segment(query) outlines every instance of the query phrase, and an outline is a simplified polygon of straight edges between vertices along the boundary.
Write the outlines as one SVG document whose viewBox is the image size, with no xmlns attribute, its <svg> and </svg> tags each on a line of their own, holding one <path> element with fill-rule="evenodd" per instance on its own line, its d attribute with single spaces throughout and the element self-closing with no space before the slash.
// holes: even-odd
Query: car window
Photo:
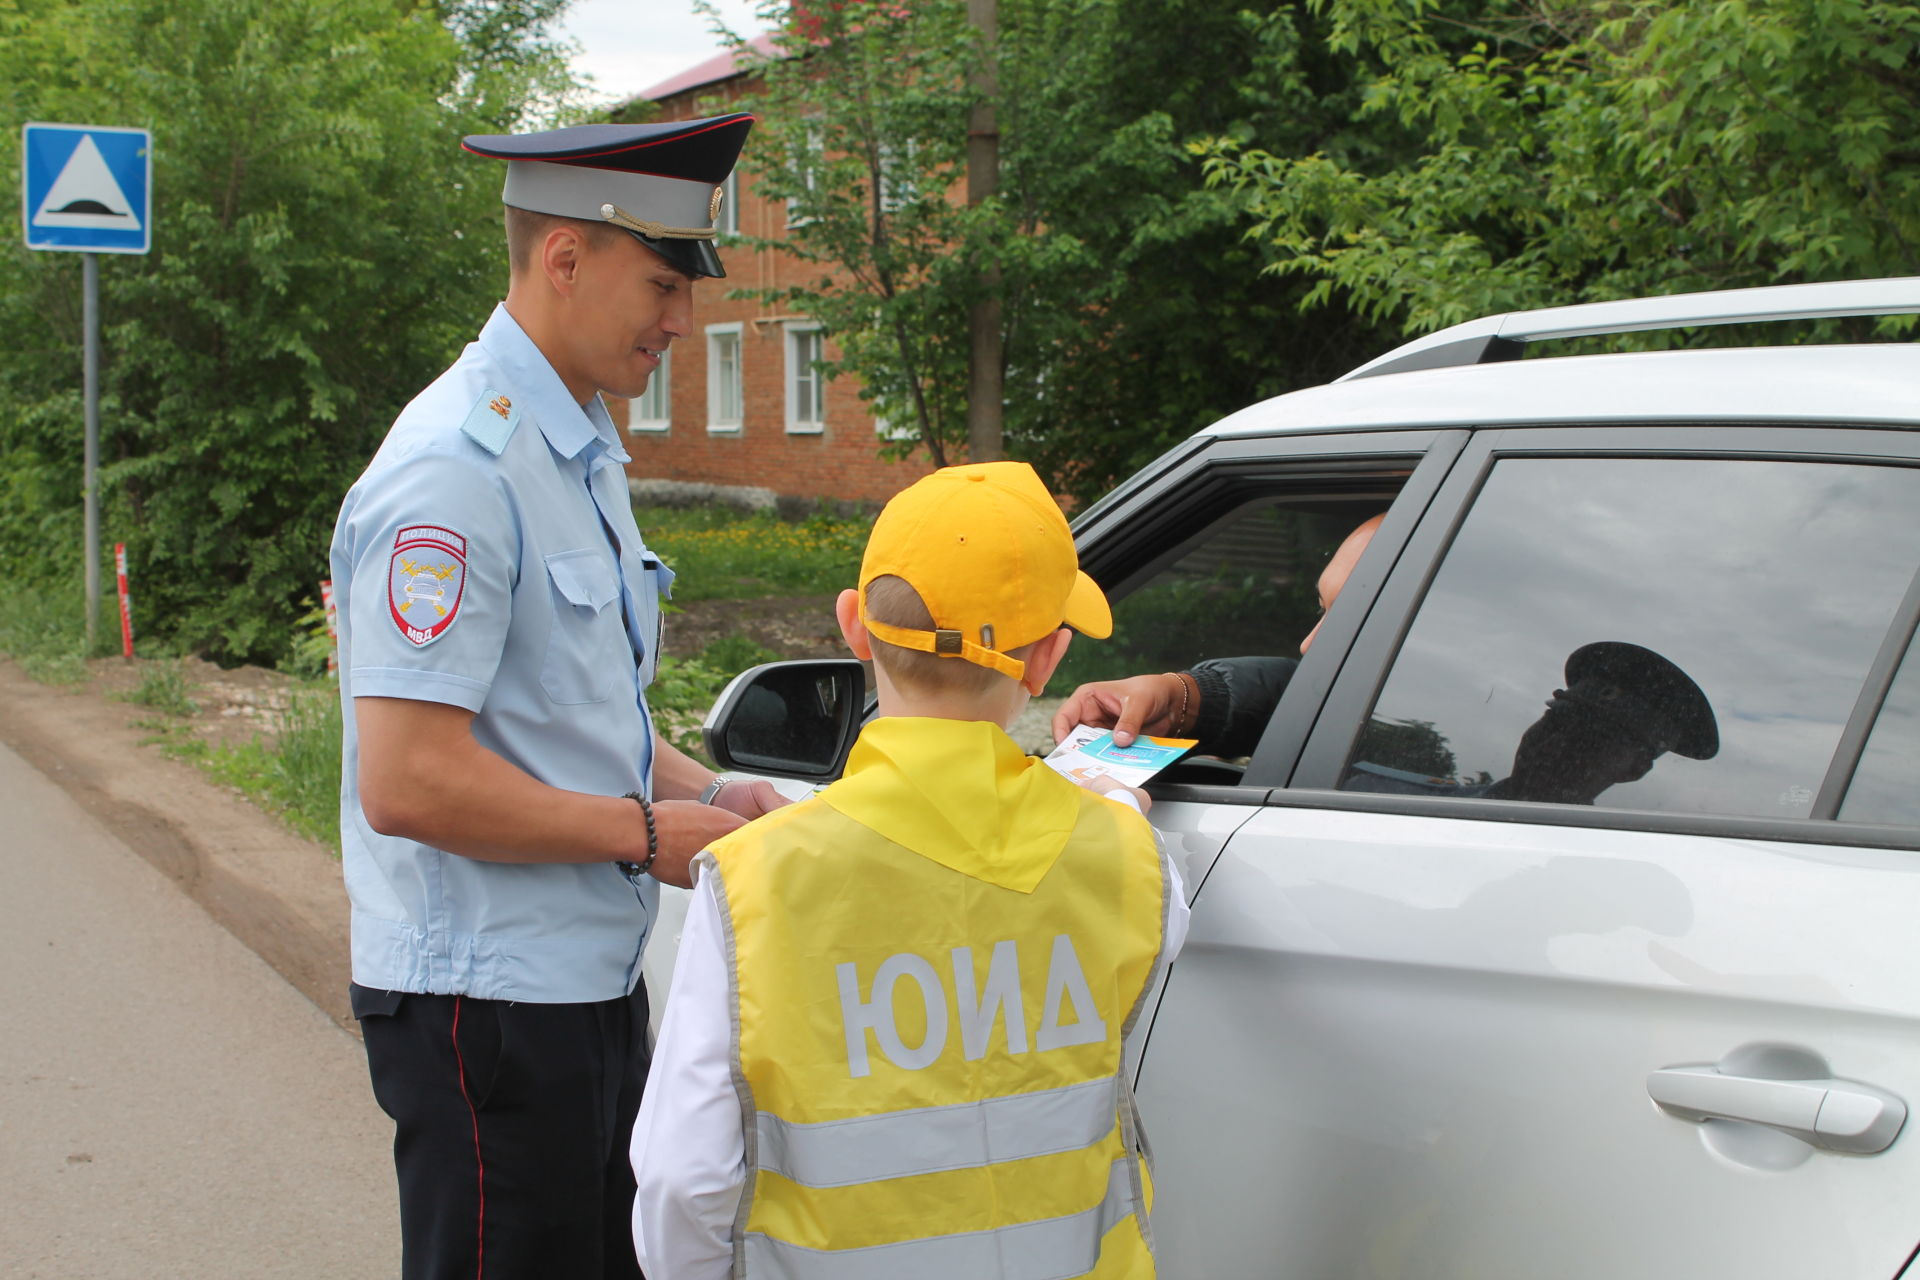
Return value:
<svg viewBox="0 0 1920 1280">
<path fill-rule="evenodd" d="M 1762 817 L 1804 817 L 1810 810 L 1866 674 L 1920 557 L 1920 470 L 1891 466 L 1739 459 L 1515 457 L 1496 462 L 1435 573 L 1342 774 L 1342 789 Z"/>
<path fill-rule="evenodd" d="M 1385 497 L 1369 504 L 1315 504 L 1267 498 L 1244 505 L 1209 526 L 1147 580 L 1113 604 L 1114 632 L 1108 641 L 1073 645 L 1061 669 L 1062 686 L 1141 673 L 1182 669 L 1201 659 L 1247 654 L 1297 654 L 1298 642 L 1320 616 L 1315 583 L 1322 568 L 1353 524 L 1388 505 Z"/>
<path fill-rule="evenodd" d="M 1920 636 L 1911 644 L 1877 717 L 1837 816 L 1843 821 L 1920 826 L 1920 728 Z"/>
<path fill-rule="evenodd" d="M 1187 668 L 1206 659 L 1248 656 L 1289 667 L 1299 656 L 1299 643 L 1320 618 L 1317 581 L 1329 558 L 1356 524 L 1389 506 L 1391 491 L 1372 497 L 1263 496 L 1241 503 L 1191 537 L 1113 605 L 1114 630 L 1108 641 L 1076 641 L 1049 687 L 1060 695 L 1084 683 Z"/>
</svg>

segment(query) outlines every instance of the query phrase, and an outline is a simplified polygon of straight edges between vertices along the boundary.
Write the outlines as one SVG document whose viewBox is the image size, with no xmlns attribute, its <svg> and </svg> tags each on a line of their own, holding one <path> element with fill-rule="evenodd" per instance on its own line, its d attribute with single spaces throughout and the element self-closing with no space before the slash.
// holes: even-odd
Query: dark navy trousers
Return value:
<svg viewBox="0 0 1920 1280">
<path fill-rule="evenodd" d="M 352 1009 L 362 1028 L 376 1100 L 396 1124 L 394 1150 L 400 1197 L 404 1280 L 639 1280 L 630 1222 L 635 1186 L 629 1160 L 629 1140 L 649 1065 L 648 1004 L 643 983 L 630 996 L 589 1004 L 536 1004 L 374 990 L 353 985 Z"/>
</svg>

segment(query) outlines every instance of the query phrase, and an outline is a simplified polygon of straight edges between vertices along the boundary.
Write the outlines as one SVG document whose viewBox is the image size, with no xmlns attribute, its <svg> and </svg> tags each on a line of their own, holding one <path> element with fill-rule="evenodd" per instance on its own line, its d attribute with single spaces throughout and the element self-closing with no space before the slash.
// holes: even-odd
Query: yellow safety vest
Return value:
<svg viewBox="0 0 1920 1280">
<path fill-rule="evenodd" d="M 1074 1276 L 1137 1280 L 1155 1275 L 1147 1217 L 1150 1189 L 1121 1049 L 1162 956 L 1168 887 L 1151 829 L 1136 811 L 1072 785 L 987 723 L 883 717 L 864 731 L 840 783 L 718 841 L 701 864 L 713 881 L 729 952 L 738 1084 L 745 1120 L 747 1183 L 735 1226 L 734 1276 L 761 1280 L 1046 1280 Z"/>
</svg>

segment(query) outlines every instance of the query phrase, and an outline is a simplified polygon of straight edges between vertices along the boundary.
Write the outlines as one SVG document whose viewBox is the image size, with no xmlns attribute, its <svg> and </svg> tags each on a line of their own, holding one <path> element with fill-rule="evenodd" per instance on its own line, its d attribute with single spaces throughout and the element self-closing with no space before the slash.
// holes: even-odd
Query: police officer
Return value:
<svg viewBox="0 0 1920 1280">
<path fill-rule="evenodd" d="M 768 784 L 721 780 L 656 734 L 643 695 L 659 657 L 661 602 L 674 575 L 649 552 L 631 515 L 621 443 L 599 395 L 641 395 L 668 345 L 689 331 L 695 279 L 724 275 L 712 243 L 721 190 L 753 121 L 737 114 L 674 124 L 579 126 L 526 136 L 466 138 L 467 151 L 508 161 L 503 199 L 511 269 L 507 298 L 453 365 L 406 407 L 342 506 L 330 556 L 340 606 L 344 712 L 343 866 L 352 907 L 353 1007 L 364 1033 L 376 1099 L 395 1122 L 405 1277 L 638 1276 L 628 1230 L 633 1187 L 626 1146 L 647 1069 L 647 1007 L 640 961 L 661 880 L 687 884 L 688 860 L 726 831 L 782 802 Z"/>
</svg>

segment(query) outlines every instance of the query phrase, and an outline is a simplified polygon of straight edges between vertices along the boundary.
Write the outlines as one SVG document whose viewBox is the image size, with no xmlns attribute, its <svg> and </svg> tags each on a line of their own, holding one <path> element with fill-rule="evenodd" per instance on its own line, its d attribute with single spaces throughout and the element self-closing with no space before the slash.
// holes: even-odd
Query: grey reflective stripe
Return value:
<svg viewBox="0 0 1920 1280">
<path fill-rule="evenodd" d="M 1087 1274 L 1099 1261 L 1101 1239 L 1116 1225 L 1136 1213 L 1130 1157 L 1113 1162 L 1102 1202 L 1080 1213 L 989 1230 L 930 1237 L 858 1249 L 816 1251 L 754 1232 L 745 1241 L 746 1275 L 753 1280 L 979 1280 L 987 1275 L 1006 1280 L 1058 1280 Z"/>
<path fill-rule="evenodd" d="M 1082 1150 L 1113 1131 L 1122 1097 L 1117 1075 L 1088 1082 L 1054 1089 L 937 1107 L 904 1110 L 837 1121 L 806 1124 L 788 1122 L 762 1109 L 755 1113 L 757 1167 L 811 1187 L 835 1187 Z"/>
</svg>

